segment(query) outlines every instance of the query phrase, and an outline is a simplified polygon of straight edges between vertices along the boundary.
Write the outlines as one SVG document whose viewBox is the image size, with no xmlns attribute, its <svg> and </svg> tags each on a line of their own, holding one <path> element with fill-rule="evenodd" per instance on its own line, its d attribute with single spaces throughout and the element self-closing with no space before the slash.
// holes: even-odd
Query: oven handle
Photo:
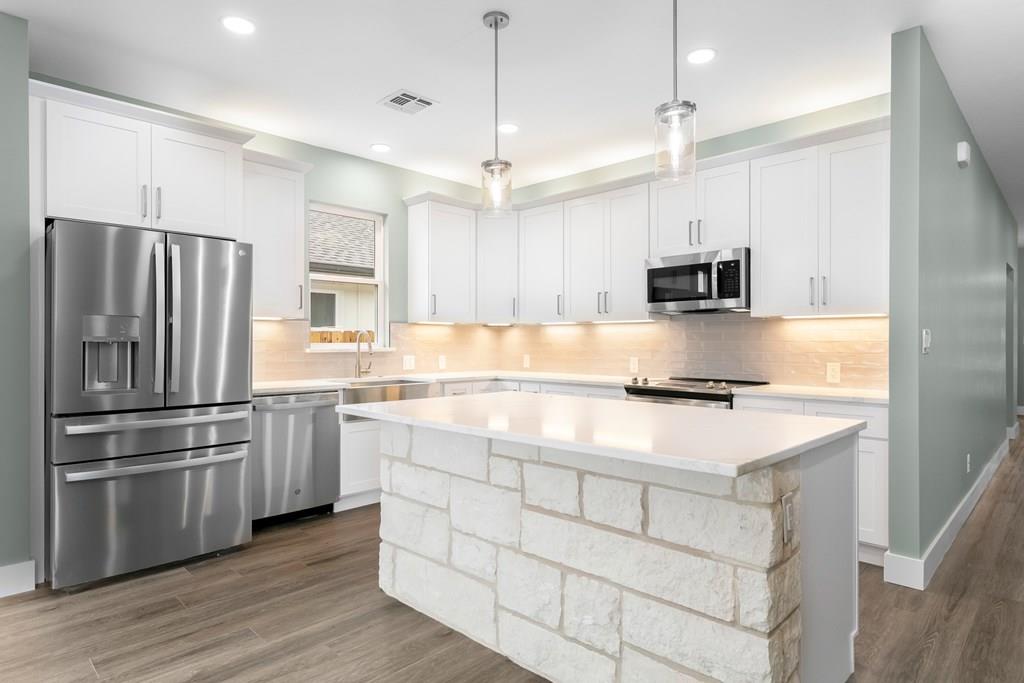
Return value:
<svg viewBox="0 0 1024 683">
<path fill-rule="evenodd" d="M 699 407 L 703 407 L 717 409 L 730 409 L 730 403 L 723 401 L 712 401 L 671 397 L 660 397 L 656 396 L 627 393 L 626 400 L 631 401 Z"/>
<path fill-rule="evenodd" d="M 65 473 L 65 481 L 69 483 L 102 480 L 159 472 L 200 467 L 241 460 L 246 457 L 248 451 L 242 450 L 199 458 L 141 465 L 129 466 L 107 469 Z"/>
</svg>

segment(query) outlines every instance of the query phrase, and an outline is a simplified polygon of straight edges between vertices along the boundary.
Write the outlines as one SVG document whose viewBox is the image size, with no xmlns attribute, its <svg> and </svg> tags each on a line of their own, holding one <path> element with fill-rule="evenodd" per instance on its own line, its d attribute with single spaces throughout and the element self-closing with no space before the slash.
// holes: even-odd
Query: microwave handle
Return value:
<svg viewBox="0 0 1024 683">
<path fill-rule="evenodd" d="M 710 274 L 711 286 L 711 294 L 710 296 L 711 300 L 719 300 L 718 285 L 718 279 L 716 275 L 719 264 L 719 259 L 715 259 L 711 264 Z"/>
</svg>

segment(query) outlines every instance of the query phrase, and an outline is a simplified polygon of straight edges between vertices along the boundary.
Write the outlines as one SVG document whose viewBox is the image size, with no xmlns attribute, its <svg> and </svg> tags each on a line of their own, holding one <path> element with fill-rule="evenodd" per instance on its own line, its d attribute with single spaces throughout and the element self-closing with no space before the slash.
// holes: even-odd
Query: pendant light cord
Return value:
<svg viewBox="0 0 1024 683">
<path fill-rule="evenodd" d="M 494 102 L 494 135 L 495 151 L 494 156 L 495 160 L 499 159 L 498 144 L 498 43 L 499 19 L 495 17 L 494 26 L 494 77 L 495 81 Z"/>
<path fill-rule="evenodd" d="M 678 68 L 677 45 L 677 33 L 678 29 L 677 10 L 678 0 L 673 0 L 673 100 L 678 101 Z"/>
</svg>

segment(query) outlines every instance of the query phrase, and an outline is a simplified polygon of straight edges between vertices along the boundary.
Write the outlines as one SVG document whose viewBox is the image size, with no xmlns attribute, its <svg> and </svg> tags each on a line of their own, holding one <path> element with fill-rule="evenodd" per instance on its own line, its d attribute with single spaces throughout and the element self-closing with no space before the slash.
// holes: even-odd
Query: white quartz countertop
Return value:
<svg viewBox="0 0 1024 683">
<path fill-rule="evenodd" d="M 631 376 L 616 376 L 584 374 L 497 370 L 465 371 L 424 373 L 410 373 L 377 377 L 365 377 L 361 379 L 402 379 L 432 382 L 508 380 L 513 381 L 544 382 L 601 386 L 620 387 L 631 380 Z M 253 383 L 253 394 L 258 395 L 328 391 L 337 390 L 351 386 L 358 379 L 350 378 L 333 378 L 263 381 Z"/>
<path fill-rule="evenodd" d="M 770 384 L 761 386 L 734 389 L 733 393 L 737 395 L 758 396 L 770 398 L 786 398 L 816 400 L 826 400 L 856 403 L 867 403 L 887 405 L 889 401 L 889 395 L 887 390 L 879 390 L 856 388 Z"/>
<path fill-rule="evenodd" d="M 337 412 L 356 416 L 559 449 L 685 470 L 735 477 L 772 464 L 866 428 L 863 421 L 693 407 L 568 396 L 511 392 L 494 393 L 339 406 Z"/>
</svg>

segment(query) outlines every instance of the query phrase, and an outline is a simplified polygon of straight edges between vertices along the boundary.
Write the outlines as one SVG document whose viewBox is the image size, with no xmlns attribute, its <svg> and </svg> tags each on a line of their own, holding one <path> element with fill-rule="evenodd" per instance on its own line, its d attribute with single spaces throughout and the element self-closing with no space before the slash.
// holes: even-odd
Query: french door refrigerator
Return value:
<svg viewBox="0 0 1024 683">
<path fill-rule="evenodd" d="M 46 238 L 47 296 L 47 423 L 48 569 L 53 587 L 72 585 L 182 559 L 245 543 L 251 539 L 251 495 L 248 457 L 251 415 L 251 310 L 252 246 L 237 242 L 101 224 L 56 220 L 49 223 Z"/>
</svg>

